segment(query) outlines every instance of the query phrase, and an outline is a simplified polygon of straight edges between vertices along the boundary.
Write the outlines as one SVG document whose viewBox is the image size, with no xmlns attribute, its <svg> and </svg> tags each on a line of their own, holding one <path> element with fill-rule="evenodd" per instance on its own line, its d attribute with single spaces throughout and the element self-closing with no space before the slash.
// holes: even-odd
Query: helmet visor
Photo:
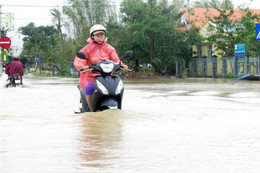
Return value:
<svg viewBox="0 0 260 173">
<path fill-rule="evenodd" d="M 103 31 L 97 31 L 92 34 L 94 35 L 99 35 L 97 34 L 103 35 L 101 34 L 105 35 L 105 32 Z"/>
</svg>

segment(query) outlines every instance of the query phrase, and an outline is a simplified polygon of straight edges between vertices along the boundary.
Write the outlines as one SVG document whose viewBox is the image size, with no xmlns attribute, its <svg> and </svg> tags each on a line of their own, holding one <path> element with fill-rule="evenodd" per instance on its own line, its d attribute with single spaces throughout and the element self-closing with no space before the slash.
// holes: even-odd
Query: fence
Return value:
<svg viewBox="0 0 260 173">
<path fill-rule="evenodd" d="M 190 64 L 189 67 L 190 72 L 192 77 L 225 77 L 232 76 L 237 77 L 242 76 L 246 74 L 250 74 L 254 75 L 256 74 L 260 74 L 260 56 L 256 57 L 251 57 L 248 56 L 244 57 L 225 57 L 219 58 L 215 57 L 209 58 L 194 58 Z"/>
</svg>

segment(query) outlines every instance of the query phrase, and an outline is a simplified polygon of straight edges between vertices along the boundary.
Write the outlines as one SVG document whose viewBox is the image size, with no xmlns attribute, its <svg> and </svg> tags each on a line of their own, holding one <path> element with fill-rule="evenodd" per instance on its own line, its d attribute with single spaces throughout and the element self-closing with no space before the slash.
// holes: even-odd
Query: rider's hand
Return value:
<svg viewBox="0 0 260 173">
<path fill-rule="evenodd" d="M 124 69 L 124 71 L 128 71 L 128 66 L 124 64 L 125 65 L 122 65 Z"/>
<path fill-rule="evenodd" d="M 87 66 L 83 66 L 81 69 L 81 71 L 88 70 L 89 68 L 89 66 L 85 65 Z"/>
</svg>

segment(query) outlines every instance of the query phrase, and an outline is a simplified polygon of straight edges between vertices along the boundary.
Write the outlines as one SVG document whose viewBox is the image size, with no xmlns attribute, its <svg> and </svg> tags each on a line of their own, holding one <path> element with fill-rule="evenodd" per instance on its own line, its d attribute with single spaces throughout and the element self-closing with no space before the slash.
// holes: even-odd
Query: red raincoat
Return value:
<svg viewBox="0 0 260 173">
<path fill-rule="evenodd" d="M 12 78 L 15 73 L 19 73 L 22 77 L 24 74 L 24 70 L 25 66 L 20 62 L 18 58 L 14 58 L 13 61 L 12 61 L 3 67 L 5 67 L 5 73 L 12 76 Z"/>
<path fill-rule="evenodd" d="M 120 61 L 115 48 L 105 42 L 102 44 L 101 45 L 96 43 L 90 38 L 86 41 L 89 43 L 90 43 L 80 50 L 80 52 L 84 52 L 86 55 L 86 57 L 90 59 L 92 63 L 92 64 L 96 64 L 98 62 L 102 60 L 111 60 L 117 63 L 121 62 Z M 99 74 L 97 73 L 93 73 L 90 71 L 88 71 L 80 74 L 79 83 L 83 90 L 85 90 L 87 84 L 89 83 L 93 83 L 94 79 L 95 76 Z M 81 59 L 76 56 L 74 60 L 74 65 L 75 67 L 79 72 L 82 67 L 87 65 L 90 66 L 90 61 Z"/>
</svg>

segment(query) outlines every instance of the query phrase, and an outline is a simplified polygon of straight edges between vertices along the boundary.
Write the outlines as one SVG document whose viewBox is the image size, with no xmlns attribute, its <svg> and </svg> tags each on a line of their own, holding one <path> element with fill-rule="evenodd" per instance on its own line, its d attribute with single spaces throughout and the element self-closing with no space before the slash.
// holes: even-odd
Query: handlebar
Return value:
<svg viewBox="0 0 260 173">
<path fill-rule="evenodd" d="M 90 69 L 84 70 L 80 70 L 80 73 L 84 73 L 89 71 L 93 71 L 95 69 L 91 68 Z M 130 72 L 134 70 L 131 69 L 126 70 Z M 120 70 L 124 70 L 124 68 L 120 68 Z"/>
<path fill-rule="evenodd" d="M 130 72 L 134 70 L 130 69 L 129 69 L 126 71 L 130 71 Z M 120 70 L 124 70 L 125 69 L 121 67 Z"/>
<path fill-rule="evenodd" d="M 85 70 L 81 69 L 80 72 L 81 73 L 87 72 L 88 71 L 92 71 L 94 69 L 92 68 Z"/>
</svg>

